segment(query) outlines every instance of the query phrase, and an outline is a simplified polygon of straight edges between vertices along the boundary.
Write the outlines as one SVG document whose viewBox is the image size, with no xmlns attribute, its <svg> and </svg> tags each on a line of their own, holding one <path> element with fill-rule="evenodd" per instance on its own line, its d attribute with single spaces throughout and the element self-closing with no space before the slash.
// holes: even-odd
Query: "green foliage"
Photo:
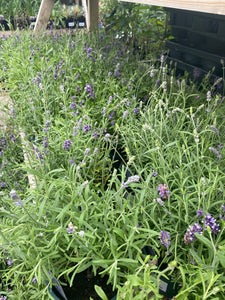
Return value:
<svg viewBox="0 0 225 300">
<path fill-rule="evenodd" d="M 137 49 L 141 49 L 145 54 L 157 49 L 161 48 L 164 40 L 168 34 L 167 31 L 167 15 L 163 8 L 155 6 L 137 4 L 126 2 L 120 2 L 116 0 L 102 0 L 100 3 L 100 19 L 105 27 L 106 31 L 112 33 L 119 38 L 125 41 L 125 42 L 133 44 Z"/>
<path fill-rule="evenodd" d="M 0 40 L 0 77 L 9 92 L 13 105 L 12 129 L 17 138 L 21 130 L 26 133 L 25 143 L 28 163 L 22 159 L 23 148 L 19 137 L 14 143 L 6 133 L 7 145 L 1 138 L 1 167 L 7 186 L 1 189 L 0 209 L 0 253 L 1 261 L 0 276 L 3 281 L 5 294 L 12 299 L 49 299 L 46 282 L 51 282 L 52 276 L 71 285 L 76 274 L 91 267 L 95 274 L 106 275 L 121 299 L 148 299 L 149 295 L 156 299 L 164 297 L 159 293 L 162 278 L 168 278 L 179 286 L 176 299 L 224 299 L 224 256 L 225 252 L 224 225 L 224 171 L 225 167 L 223 143 L 224 137 L 223 97 L 217 90 L 217 84 L 203 81 L 200 92 L 194 81 L 187 78 L 176 78 L 175 73 L 166 63 L 163 56 L 159 59 L 152 55 L 150 60 L 142 60 L 142 53 L 133 53 L 133 47 L 115 37 L 91 34 L 82 34 L 78 32 L 36 37 L 23 33 Z M 31 187 L 25 177 L 18 187 L 8 176 L 12 165 L 3 165 L 5 161 L 14 163 L 12 168 L 34 175 L 37 186 Z M 152 253 L 146 256 L 142 250 L 144 246 L 151 246 Z M 102 299 L 106 299 L 103 289 L 96 286 L 96 291 Z M 197 222 L 201 229 L 193 232 Z M 206 215 L 211 221 L 206 224 Z M 7 289 L 12 287 L 12 291 L 7 293 Z"/>
</svg>

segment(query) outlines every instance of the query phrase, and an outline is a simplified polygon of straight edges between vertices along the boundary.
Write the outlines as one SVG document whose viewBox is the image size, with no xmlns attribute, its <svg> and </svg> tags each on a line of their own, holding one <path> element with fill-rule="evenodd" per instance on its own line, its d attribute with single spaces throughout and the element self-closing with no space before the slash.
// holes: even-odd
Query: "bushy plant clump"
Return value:
<svg viewBox="0 0 225 300">
<path fill-rule="evenodd" d="M 36 37 L 32 35 L 22 34 L 9 37 L 4 36 L 0 42 L 0 77 L 7 87 L 13 103 L 11 118 L 16 129 L 26 134 L 26 152 L 30 163 L 20 161 L 20 170 L 33 174 L 36 180 L 36 187 L 30 187 L 26 183 L 21 190 L 7 182 L 8 190 L 3 191 L 1 199 L 0 252 L 2 264 L 1 273 L 4 289 L 1 294 L 13 299 L 48 299 L 47 288 L 52 276 L 63 282 L 68 282 L 72 285 L 75 274 L 89 268 L 96 274 L 106 275 L 121 299 L 147 299 L 151 292 L 153 299 L 161 299 L 160 290 L 162 276 L 168 276 L 179 288 L 175 299 L 224 299 L 225 236 L 224 231 L 224 126 L 222 111 L 224 107 L 223 97 L 219 92 L 221 78 L 212 84 L 205 78 L 199 91 L 194 83 L 187 78 L 176 78 L 175 74 L 166 63 L 164 56 L 141 60 L 139 54 L 120 40 L 102 35 L 85 35 L 68 32 L 63 34 L 53 34 Z M 142 249 L 149 245 L 153 251 L 145 257 Z M 4 156 L 10 150 L 4 149 Z"/>
<path fill-rule="evenodd" d="M 106 32 L 114 33 L 113 34 L 125 42 L 133 45 L 135 51 L 140 51 L 144 57 L 153 50 L 162 48 L 165 38 L 169 38 L 170 34 L 168 26 L 168 16 L 165 10 L 161 7 L 125 2 L 120 2 L 116 0 L 100 0 L 100 19 L 101 25 L 105 27 Z"/>
</svg>

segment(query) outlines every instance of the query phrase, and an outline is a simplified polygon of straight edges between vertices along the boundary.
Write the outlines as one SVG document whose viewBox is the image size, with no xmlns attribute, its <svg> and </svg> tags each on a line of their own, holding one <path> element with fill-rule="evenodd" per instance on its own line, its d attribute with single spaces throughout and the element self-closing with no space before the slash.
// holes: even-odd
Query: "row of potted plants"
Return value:
<svg viewBox="0 0 225 300">
<path fill-rule="evenodd" d="M 8 2 L 2 2 L 0 13 L 2 13 L 0 16 L 0 29 L 5 31 L 9 30 L 24 29 L 32 28 L 32 26 L 35 22 L 41 2 L 35 2 L 33 7 L 31 3 L 27 3 L 28 7 L 32 7 L 33 10 L 26 8 L 26 4 L 13 5 L 13 0 L 11 4 L 12 8 L 7 7 L 9 6 Z M 66 28 L 82 28 L 86 26 L 86 23 L 84 15 L 83 8 L 75 5 L 62 5 L 58 0 L 54 5 L 49 21 L 48 28 L 54 27 L 55 29 Z"/>
</svg>

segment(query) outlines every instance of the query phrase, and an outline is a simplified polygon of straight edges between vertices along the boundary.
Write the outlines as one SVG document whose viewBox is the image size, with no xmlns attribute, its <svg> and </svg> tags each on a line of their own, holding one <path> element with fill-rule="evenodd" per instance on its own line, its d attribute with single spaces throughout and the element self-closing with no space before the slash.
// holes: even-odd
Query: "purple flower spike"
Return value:
<svg viewBox="0 0 225 300">
<path fill-rule="evenodd" d="M 7 265 L 12 265 L 12 260 L 8 260 L 7 263 Z"/>
<path fill-rule="evenodd" d="M 152 177 L 156 177 L 158 174 L 154 169 L 153 172 Z"/>
<path fill-rule="evenodd" d="M 203 216 L 204 212 L 203 214 L 203 209 L 202 211 L 201 209 L 197 211 L 197 216 L 199 217 Z"/>
<path fill-rule="evenodd" d="M 108 132 L 104 137 L 104 138 L 105 141 L 109 141 L 110 139 L 110 134 Z"/>
<path fill-rule="evenodd" d="M 159 194 L 162 199 L 165 199 L 170 198 L 170 192 L 167 185 L 165 183 L 164 185 L 160 184 L 158 188 Z"/>
<path fill-rule="evenodd" d="M 130 176 L 126 182 L 122 182 L 122 186 L 126 188 L 127 188 L 130 183 L 139 182 L 140 178 L 138 175 L 133 175 L 135 176 Z"/>
<path fill-rule="evenodd" d="M 202 228 L 198 223 L 194 223 L 196 224 L 188 227 L 190 228 L 188 229 L 186 234 L 184 236 L 184 240 L 185 244 L 189 244 L 188 243 L 193 241 L 193 240 L 197 239 L 195 235 L 195 233 L 201 234 L 202 236 Z"/>
<path fill-rule="evenodd" d="M 71 108 L 71 109 L 75 110 L 76 109 L 76 105 L 73 101 L 70 106 Z"/>
<path fill-rule="evenodd" d="M 157 198 L 156 201 L 162 206 L 164 206 L 164 200 L 163 202 L 161 198 Z"/>
<path fill-rule="evenodd" d="M 11 118 L 15 118 L 15 111 L 12 107 L 10 111 Z"/>
<path fill-rule="evenodd" d="M 17 191 L 13 190 L 11 190 L 10 195 L 11 199 L 14 201 L 16 206 L 22 206 L 23 204 L 22 200 L 20 199 L 19 199 Z"/>
<path fill-rule="evenodd" d="M 134 111 L 135 114 L 139 114 L 139 109 L 137 108 L 135 108 Z"/>
<path fill-rule="evenodd" d="M 87 93 L 91 93 L 93 90 L 93 86 L 91 84 L 87 84 L 85 88 L 85 89 Z"/>
<path fill-rule="evenodd" d="M 18 194 L 17 191 L 13 190 L 11 190 L 10 195 L 11 199 L 15 201 L 16 201 L 20 198 L 18 198 Z"/>
<path fill-rule="evenodd" d="M 67 151 L 67 149 L 68 151 L 72 143 L 70 140 L 66 140 L 64 143 L 63 149 Z"/>
<path fill-rule="evenodd" d="M 90 152 L 90 148 L 86 148 L 85 152 L 84 150 L 84 155 L 87 156 L 88 156 Z"/>
<path fill-rule="evenodd" d="M 219 226 L 216 222 L 216 219 L 214 218 L 209 214 L 208 213 L 205 217 L 205 229 L 206 231 L 208 226 L 209 226 L 212 232 L 213 233 L 215 234 L 219 232 L 220 230 Z"/>
<path fill-rule="evenodd" d="M 126 118 L 128 114 L 128 111 L 124 111 L 123 114 L 123 118 Z"/>
<path fill-rule="evenodd" d="M 225 205 L 220 206 L 223 208 L 223 212 L 225 213 Z"/>
<path fill-rule="evenodd" d="M 91 131 L 91 125 L 89 125 L 85 124 L 83 127 L 83 131 L 86 132 Z"/>
<path fill-rule="evenodd" d="M 159 238 L 161 242 L 161 244 L 167 247 L 168 248 L 170 246 L 171 242 L 170 243 L 171 238 L 169 234 L 165 231 L 161 231 L 160 234 Z"/>
<path fill-rule="evenodd" d="M 35 276 L 32 281 L 35 285 L 37 282 L 37 278 Z"/>
</svg>

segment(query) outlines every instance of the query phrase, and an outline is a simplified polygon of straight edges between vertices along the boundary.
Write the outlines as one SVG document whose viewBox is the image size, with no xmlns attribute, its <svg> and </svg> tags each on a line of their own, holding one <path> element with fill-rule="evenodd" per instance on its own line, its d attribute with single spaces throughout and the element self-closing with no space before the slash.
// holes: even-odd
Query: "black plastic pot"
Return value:
<svg viewBox="0 0 225 300">
<path fill-rule="evenodd" d="M 80 16 L 79 18 L 78 16 L 77 23 L 78 28 L 82 28 L 86 27 L 86 21 L 84 16 Z"/>
<path fill-rule="evenodd" d="M 93 272 L 88 272 L 88 270 L 87 270 L 80 273 L 76 274 L 72 287 L 66 286 L 66 285 L 62 287 L 55 277 L 52 278 L 52 287 L 50 287 L 49 283 L 50 282 L 46 280 L 46 285 L 49 285 L 48 290 L 49 296 L 50 296 L 52 300 L 79 300 L 88 299 L 91 297 L 94 299 L 99 298 L 95 291 L 94 290 L 94 285 L 103 286 L 105 286 L 107 282 L 108 278 L 109 277 L 105 277 L 101 279 L 100 276 L 95 276 L 91 273 Z M 109 299 L 113 300 L 117 299 L 114 297 L 116 297 L 115 292 L 111 291 L 112 286 L 107 286 L 110 288 L 104 293 L 108 294 Z M 88 293 L 84 292 L 87 291 Z"/>
<path fill-rule="evenodd" d="M 9 25 L 8 27 L 8 22 L 5 20 L 0 20 L 0 30 L 2 30 L 6 31 L 10 30 Z"/>
<path fill-rule="evenodd" d="M 167 278 L 165 276 L 161 276 L 160 278 L 159 293 L 168 297 L 171 298 L 177 295 L 180 287 L 178 283 L 174 283 L 168 275 Z M 142 248 L 142 253 L 145 255 L 149 255 L 154 256 L 157 254 L 151 246 L 146 246 Z M 162 267 L 158 270 L 163 271 L 164 267 L 166 268 L 167 266 Z"/>
<path fill-rule="evenodd" d="M 68 17 L 70 18 L 67 18 L 65 24 L 66 22 L 66 28 L 68 28 L 72 29 L 76 28 L 77 23 L 77 19 L 72 17 Z"/>
</svg>

